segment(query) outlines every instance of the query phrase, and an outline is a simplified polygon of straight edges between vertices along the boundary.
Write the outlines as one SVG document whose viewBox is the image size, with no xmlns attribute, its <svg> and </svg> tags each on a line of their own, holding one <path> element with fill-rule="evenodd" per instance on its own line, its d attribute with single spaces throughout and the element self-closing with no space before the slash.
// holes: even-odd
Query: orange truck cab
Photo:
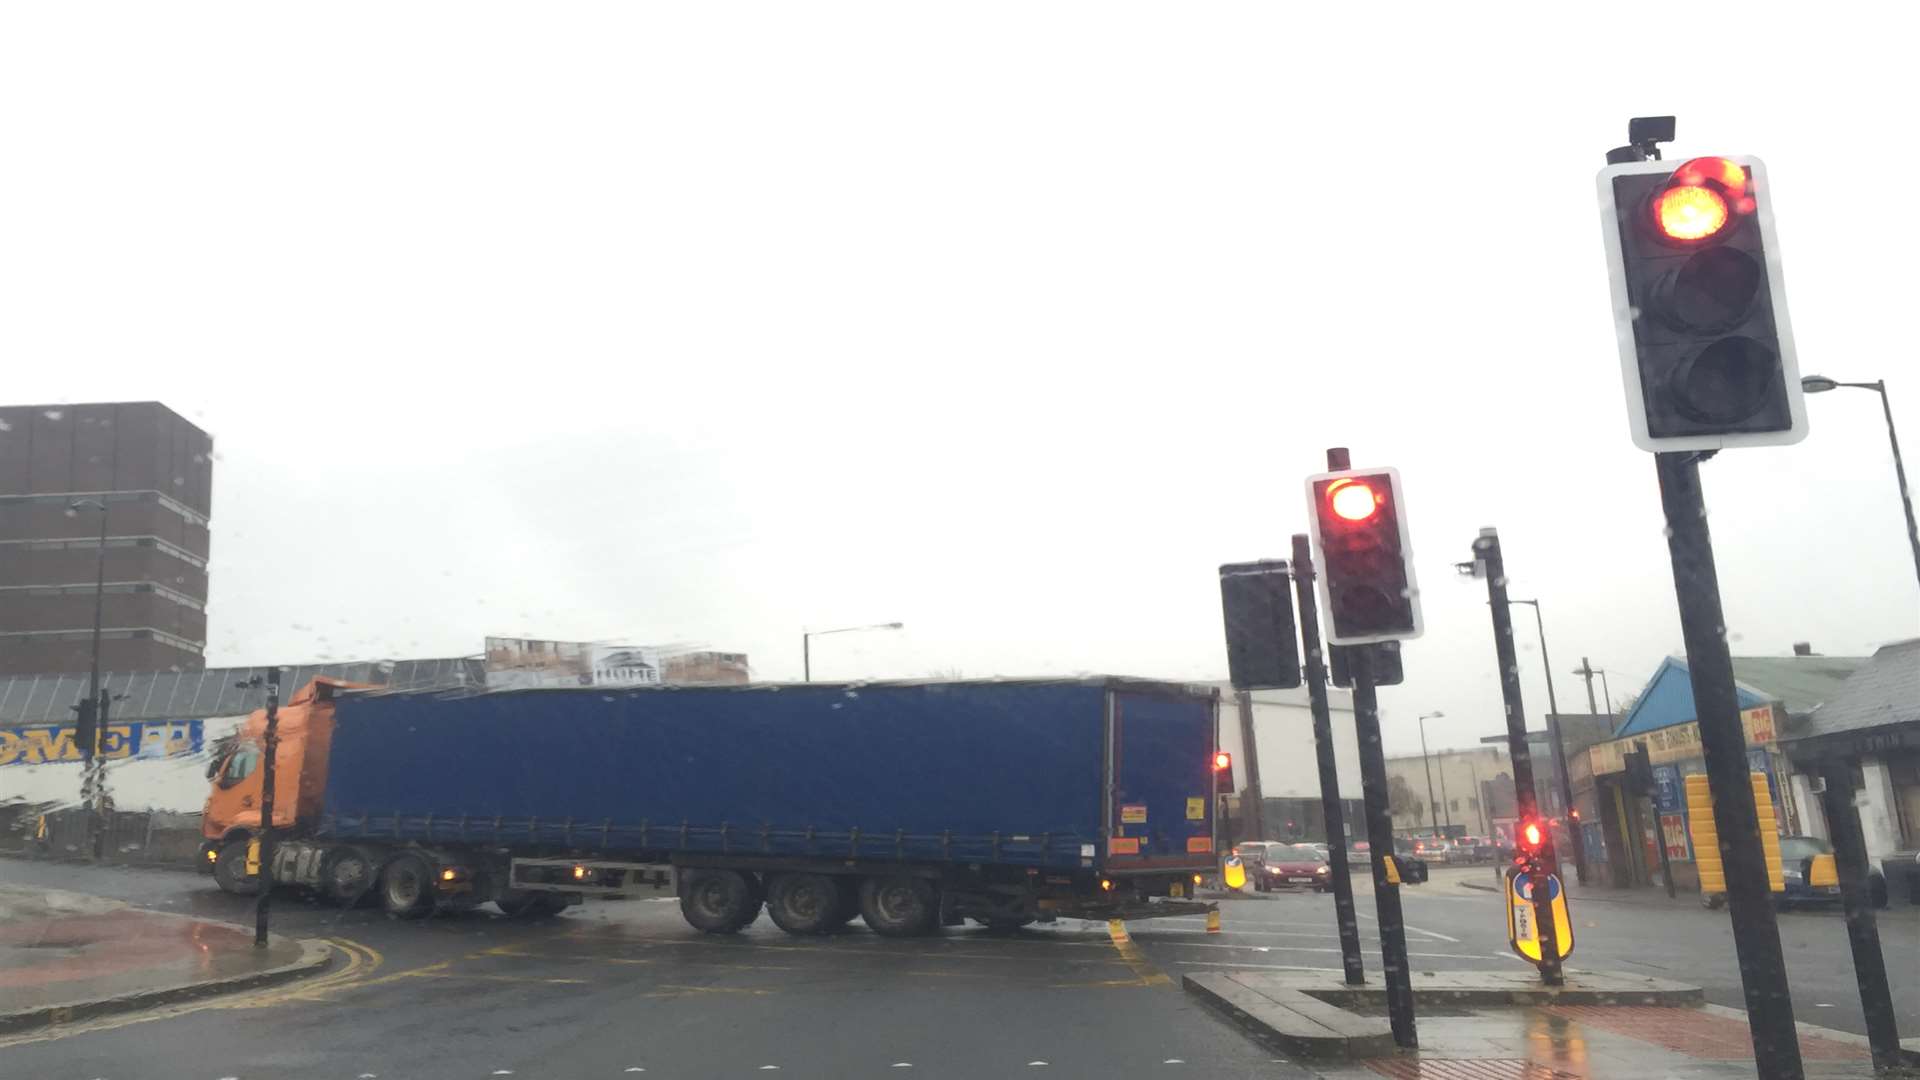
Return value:
<svg viewBox="0 0 1920 1080">
<path fill-rule="evenodd" d="M 214 874 L 224 890 L 246 892 L 248 846 L 260 830 L 266 712 L 263 708 L 249 716 L 224 751 L 210 763 L 207 774 L 212 784 L 203 808 L 200 867 Z M 364 685 L 319 676 L 278 708 L 274 824 L 278 836 L 300 836 L 317 819 L 326 785 L 334 698 L 338 689 L 364 689 Z"/>
</svg>

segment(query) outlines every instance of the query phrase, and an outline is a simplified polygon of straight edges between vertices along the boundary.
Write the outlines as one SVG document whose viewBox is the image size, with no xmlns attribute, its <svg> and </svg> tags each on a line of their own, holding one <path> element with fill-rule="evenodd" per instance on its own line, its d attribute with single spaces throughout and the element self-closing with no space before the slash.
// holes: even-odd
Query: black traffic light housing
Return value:
<svg viewBox="0 0 1920 1080">
<path fill-rule="evenodd" d="M 1235 789 L 1231 754 L 1223 749 L 1215 752 L 1211 764 L 1214 777 L 1216 794 L 1233 794 Z"/>
<path fill-rule="evenodd" d="M 1299 687 L 1301 675 L 1288 563 L 1282 560 L 1265 560 L 1256 562 L 1223 564 L 1219 570 L 1230 679 L 1236 689 L 1244 690 Z"/>
<path fill-rule="evenodd" d="M 1342 646 L 1331 647 L 1328 651 L 1330 659 L 1330 681 L 1335 687 L 1350 688 L 1352 682 L 1349 666 L 1350 649 L 1365 648 L 1371 651 L 1371 680 L 1374 686 L 1398 685 L 1404 682 L 1404 671 L 1399 640 L 1392 640 L 1354 647 Z"/>
<path fill-rule="evenodd" d="M 1599 193 L 1618 338 L 1634 442 L 1649 451 L 1704 450 L 1798 442 L 1806 433 L 1803 397 L 1789 323 L 1766 175 L 1762 162 L 1750 157 L 1700 157 L 1685 162 L 1633 161 L 1610 165 L 1599 174 Z"/>
<path fill-rule="evenodd" d="M 1357 645 L 1419 637 L 1423 628 L 1401 485 L 1397 469 L 1344 469 L 1307 478 L 1310 530 L 1318 568 L 1317 581 L 1329 645 Z"/>
</svg>

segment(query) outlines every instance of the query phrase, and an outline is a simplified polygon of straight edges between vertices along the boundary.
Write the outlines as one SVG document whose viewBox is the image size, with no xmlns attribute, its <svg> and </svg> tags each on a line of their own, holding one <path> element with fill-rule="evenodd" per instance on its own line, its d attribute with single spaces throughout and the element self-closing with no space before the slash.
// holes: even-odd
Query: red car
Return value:
<svg viewBox="0 0 1920 1080">
<path fill-rule="evenodd" d="M 1329 887 L 1330 870 L 1326 861 L 1314 847 L 1303 844 L 1269 844 L 1264 861 L 1255 880 L 1255 886 L 1258 891 L 1270 891 L 1274 889 L 1312 889 L 1325 892 Z"/>
</svg>

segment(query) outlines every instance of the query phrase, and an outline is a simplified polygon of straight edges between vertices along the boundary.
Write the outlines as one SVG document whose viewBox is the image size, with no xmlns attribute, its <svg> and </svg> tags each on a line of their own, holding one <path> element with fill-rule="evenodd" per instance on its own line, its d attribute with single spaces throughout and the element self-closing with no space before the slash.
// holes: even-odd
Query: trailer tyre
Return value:
<svg viewBox="0 0 1920 1080">
<path fill-rule="evenodd" d="M 772 877 L 766 888 L 766 904 L 769 916 L 783 930 L 794 935 L 814 935 L 826 933 L 844 924 L 841 892 L 832 876 L 810 873 L 787 873 Z"/>
<path fill-rule="evenodd" d="M 866 879 L 861 885 L 861 904 L 863 917 L 870 928 L 883 936 L 898 937 L 918 936 L 930 932 L 938 919 L 939 912 L 934 887 L 924 879 L 902 875 Z"/>
<path fill-rule="evenodd" d="M 380 893 L 384 909 L 388 914 L 400 919 L 417 919 L 428 915 L 434 908 L 434 887 L 432 871 L 425 860 L 414 854 L 402 854 L 390 861 L 382 872 Z"/>
<path fill-rule="evenodd" d="M 219 849 L 213 868 L 213 875 L 218 886 L 224 891 L 233 895 L 250 896 L 257 895 L 259 887 L 259 876 L 246 873 L 247 852 L 250 841 L 244 837 L 229 842 Z"/>
<path fill-rule="evenodd" d="M 736 932 L 751 924 L 758 916 L 761 906 L 761 892 L 756 883 L 743 873 L 729 870 L 703 869 L 688 873 L 680 903 L 683 916 L 691 926 L 708 933 L 723 934 Z"/>
</svg>

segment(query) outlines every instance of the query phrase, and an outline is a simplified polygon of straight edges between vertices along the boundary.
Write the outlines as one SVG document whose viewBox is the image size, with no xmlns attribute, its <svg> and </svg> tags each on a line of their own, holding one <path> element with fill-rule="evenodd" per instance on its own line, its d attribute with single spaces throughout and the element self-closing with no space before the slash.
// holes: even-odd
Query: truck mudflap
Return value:
<svg viewBox="0 0 1920 1080">
<path fill-rule="evenodd" d="M 1155 918 L 1206 915 L 1218 911 L 1218 903 L 1209 901 L 1137 898 L 1119 901 L 1056 901 L 1050 906 L 1044 900 L 1041 905 L 1043 916 L 1049 915 L 1058 918 L 1134 921 Z"/>
</svg>

